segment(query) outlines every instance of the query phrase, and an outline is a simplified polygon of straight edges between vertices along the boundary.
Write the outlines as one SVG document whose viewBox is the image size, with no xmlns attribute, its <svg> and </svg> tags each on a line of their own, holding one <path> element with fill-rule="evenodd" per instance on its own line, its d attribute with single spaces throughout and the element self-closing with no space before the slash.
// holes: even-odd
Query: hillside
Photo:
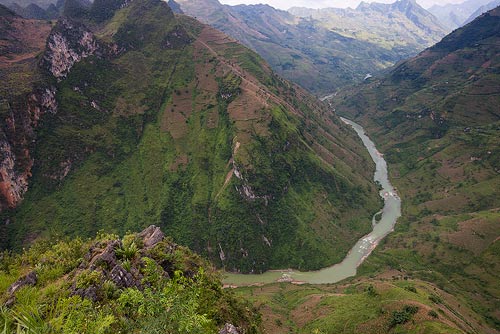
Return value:
<svg viewBox="0 0 500 334">
<path fill-rule="evenodd" d="M 21 254 L 13 255 L 6 252 L 1 254 L 0 279 L 0 325 L 4 333 L 86 333 L 90 334 L 105 333 L 216 333 L 223 334 L 246 333 L 259 333 L 260 320 L 257 312 L 247 303 L 237 299 L 231 292 L 223 290 L 218 276 L 204 260 L 184 247 L 177 245 L 164 235 L 158 227 L 151 226 L 140 233 L 129 233 L 122 238 L 109 234 L 100 234 L 93 240 L 74 239 L 55 243 L 39 243 Z"/>
<path fill-rule="evenodd" d="M 2 220 L 1 241 L 3 247 L 18 249 L 40 237 L 64 235 L 90 236 L 101 230 L 120 234 L 154 224 L 160 226 L 180 244 L 189 246 L 209 258 L 218 266 L 248 272 L 286 266 L 306 269 L 323 267 L 341 259 L 356 240 L 370 229 L 371 216 L 382 205 L 372 178 L 372 164 L 355 133 L 328 112 L 327 108 L 303 90 L 277 76 L 261 58 L 222 33 L 185 16 L 175 16 L 164 2 L 152 0 L 135 0 L 127 5 L 97 1 L 87 8 L 77 2 L 65 4 L 66 17 L 58 21 L 47 38 L 47 49 L 36 57 L 44 78 L 37 85 L 39 94 L 24 93 L 13 96 L 4 115 L 2 144 L 10 154 L 2 158 Z"/>
<path fill-rule="evenodd" d="M 396 230 L 363 266 L 363 272 L 379 271 L 387 267 L 400 269 L 436 283 L 448 292 L 461 297 L 464 303 L 470 303 L 476 311 L 482 314 L 486 323 L 500 331 L 499 301 L 500 292 L 498 288 L 500 255 L 498 250 L 500 231 L 500 169 L 499 135 L 500 123 L 500 82 L 498 74 L 500 67 L 500 9 L 497 8 L 483 15 L 471 23 L 447 36 L 439 43 L 413 58 L 398 65 L 384 78 L 372 81 L 342 94 L 332 102 L 339 113 L 356 119 L 363 124 L 385 154 L 394 183 L 398 188 L 403 201 L 403 218 L 398 224 Z"/>
<path fill-rule="evenodd" d="M 454 296 L 429 283 L 412 277 L 404 272 L 392 271 L 376 277 L 356 279 L 333 285 L 298 285 L 279 283 L 264 286 L 239 288 L 235 290 L 236 294 L 250 300 L 262 315 L 262 326 L 265 333 L 283 334 L 287 333 L 310 334 L 334 334 L 338 333 L 353 334 L 394 334 L 398 333 L 415 334 L 445 334 L 488 333 L 492 330 L 482 324 L 480 316 Z"/>
<path fill-rule="evenodd" d="M 438 18 L 441 23 L 451 31 L 455 29 L 464 25 L 469 17 L 482 6 L 484 6 L 491 2 L 491 0 L 466 0 L 461 3 L 455 4 L 450 3 L 442 5 L 434 5 L 427 10 Z"/>
<path fill-rule="evenodd" d="M 266 60 L 277 73 L 318 95 L 325 95 L 351 83 L 362 81 L 368 73 L 374 73 L 386 68 L 436 42 L 446 33 L 435 21 L 423 20 L 420 28 L 406 16 L 417 15 L 414 7 L 406 14 L 404 9 L 395 9 L 389 13 L 378 11 L 376 16 L 371 12 L 356 11 L 358 15 L 349 22 L 347 18 L 338 25 L 326 24 L 313 15 L 314 18 L 294 16 L 295 12 L 290 13 L 275 9 L 267 5 L 237 6 L 222 5 L 216 0 L 178 0 L 185 14 L 193 16 L 221 30 L 254 50 Z M 354 24 L 358 33 L 346 33 Z M 368 21 L 371 29 L 363 28 Z M 366 30 L 371 30 L 375 34 L 369 34 Z"/>
<path fill-rule="evenodd" d="M 448 32 L 435 17 L 412 0 L 398 0 L 391 4 L 361 2 L 356 9 L 324 8 L 325 9 L 292 8 L 288 11 L 296 16 L 318 20 L 322 26 L 341 35 L 362 41 L 369 42 L 396 53 L 400 55 L 400 60 L 413 56 L 424 48 L 432 45 L 440 40 Z"/>
<path fill-rule="evenodd" d="M 500 0 L 494 0 L 480 7 L 473 13 L 464 21 L 464 25 L 469 23 L 471 22 L 482 14 L 491 10 L 499 6 L 500 6 Z"/>
</svg>

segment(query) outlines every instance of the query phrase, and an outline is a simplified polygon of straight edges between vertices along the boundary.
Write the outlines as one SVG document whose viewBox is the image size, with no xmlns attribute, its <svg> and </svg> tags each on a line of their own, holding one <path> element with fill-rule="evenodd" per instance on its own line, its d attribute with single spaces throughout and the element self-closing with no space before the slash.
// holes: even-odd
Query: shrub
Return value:
<svg viewBox="0 0 500 334">
<path fill-rule="evenodd" d="M 128 260 L 135 258 L 135 257 L 138 252 L 138 248 L 135 242 L 131 242 L 128 246 L 126 243 L 123 243 L 122 247 L 116 250 L 116 256 L 121 259 Z"/>
<path fill-rule="evenodd" d="M 102 273 L 98 271 L 92 270 L 84 270 L 77 276 L 76 281 L 76 288 L 79 289 L 85 289 L 91 286 L 94 286 L 99 284 L 102 279 Z"/>
<path fill-rule="evenodd" d="M 435 310 L 430 310 L 428 313 L 428 315 L 434 318 L 438 318 L 439 317 L 437 313 L 438 312 L 433 311 Z"/>
<path fill-rule="evenodd" d="M 391 328 L 397 325 L 406 323 L 407 322 L 412 319 L 413 315 L 417 313 L 419 308 L 417 306 L 411 305 L 405 305 L 403 309 L 399 311 L 394 311 L 392 314 L 390 321 L 390 328 Z"/>
<path fill-rule="evenodd" d="M 415 287 L 413 286 L 408 286 L 404 287 L 405 290 L 415 293 L 417 293 L 417 291 Z"/>
</svg>

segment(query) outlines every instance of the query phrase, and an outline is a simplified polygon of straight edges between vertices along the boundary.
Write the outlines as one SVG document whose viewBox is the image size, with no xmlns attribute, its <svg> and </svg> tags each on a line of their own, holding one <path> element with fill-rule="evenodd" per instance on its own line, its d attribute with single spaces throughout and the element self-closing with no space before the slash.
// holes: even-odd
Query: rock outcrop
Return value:
<svg viewBox="0 0 500 334">
<path fill-rule="evenodd" d="M 33 286 L 37 283 L 38 279 L 36 274 L 35 271 L 31 271 L 26 275 L 22 277 L 11 285 L 8 290 L 8 294 L 13 294 L 19 289 L 25 286 Z"/>
<path fill-rule="evenodd" d="M 0 211 L 10 208 L 14 208 L 19 204 L 27 190 L 32 169 L 35 162 L 32 153 L 36 140 L 36 129 L 44 114 L 57 112 L 56 88 L 39 82 L 31 94 L 11 97 L 7 100 L 8 112 L 0 129 Z M 105 54 L 113 54 L 117 52 L 116 47 L 108 47 L 99 43 L 93 33 L 80 23 L 74 22 L 67 18 L 62 18 L 55 26 L 48 37 L 43 58 L 36 70 L 47 71 L 59 81 L 63 80 L 77 62 L 92 55 L 101 56 Z M 73 162 L 69 160 L 61 163 L 61 171 L 56 175 L 48 176 L 53 179 L 62 180 L 69 172 Z M 94 101 L 93 107 L 98 108 Z"/>
<path fill-rule="evenodd" d="M 59 21 L 49 37 L 47 43 L 47 49 L 44 56 L 44 61 L 50 73 L 59 80 L 64 79 L 75 64 L 83 59 L 100 52 L 102 49 L 92 32 L 83 25 L 64 18 Z"/>
<path fill-rule="evenodd" d="M 31 175 L 31 170 L 33 166 L 34 160 L 31 152 L 36 138 L 36 134 L 35 130 L 39 123 L 40 118 L 46 113 L 57 113 L 57 102 L 55 98 L 55 87 L 49 87 L 36 90 L 27 96 L 25 100 L 20 102 L 12 101 L 9 105 L 9 112 L 4 121 L 3 125 L 0 129 L 0 211 L 9 208 L 14 208 L 22 199 L 28 188 L 28 180 Z"/>
<path fill-rule="evenodd" d="M 136 235 L 135 240 L 124 242 L 118 239 L 98 242 L 91 247 L 77 270 L 73 272 L 74 280 L 72 287 L 72 294 L 95 301 L 101 300 L 104 282 L 110 282 L 118 288 L 130 288 L 135 287 L 141 289 L 145 286 L 144 268 L 149 260 L 158 264 L 157 270 L 161 271 L 160 275 L 168 279 L 174 271 L 172 262 L 157 258 L 156 254 L 173 254 L 178 246 L 165 238 L 164 234 L 159 227 L 152 225 Z M 194 275 L 195 270 L 187 270 L 184 274 L 190 278 Z"/>
<path fill-rule="evenodd" d="M 234 325 L 227 323 L 219 332 L 219 334 L 240 334 L 239 330 Z"/>
</svg>

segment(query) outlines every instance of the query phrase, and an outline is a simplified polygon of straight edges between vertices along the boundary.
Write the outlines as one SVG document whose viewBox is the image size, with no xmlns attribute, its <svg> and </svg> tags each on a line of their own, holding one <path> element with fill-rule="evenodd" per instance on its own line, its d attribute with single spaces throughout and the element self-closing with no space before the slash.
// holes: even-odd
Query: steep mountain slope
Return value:
<svg viewBox="0 0 500 334">
<path fill-rule="evenodd" d="M 259 271 L 272 267 L 318 268 L 340 260 L 357 238 L 370 229 L 370 217 L 381 205 L 372 178 L 370 160 L 356 136 L 314 98 L 301 89 L 280 78 L 255 54 L 224 34 L 185 16 L 175 16 L 164 2 L 152 0 L 135 0 L 127 4 L 96 0 L 85 12 L 78 3 L 65 7 L 79 15 L 59 20 L 47 40 L 47 49 L 39 59 L 46 76 L 45 83 L 55 94 L 58 109 L 41 117 L 35 145 L 31 136 L 26 153 L 35 160 L 29 189 L 21 205 L 3 212 L 3 244 L 14 248 L 42 235 L 91 235 L 100 230 L 123 232 L 152 224 L 159 225 L 179 243 L 190 246 L 230 270 Z"/>
<path fill-rule="evenodd" d="M 396 9 L 388 15 L 396 17 L 389 19 L 386 13 L 379 13 L 378 17 L 371 19 L 372 14 L 360 14 L 355 20 L 357 26 L 363 26 L 367 18 L 377 27 L 377 35 L 345 34 L 341 26 L 324 26 L 321 22 L 314 19 L 296 17 L 284 11 L 278 10 L 266 5 L 244 6 L 224 6 L 215 0 L 179 0 L 178 2 L 185 13 L 198 18 L 237 39 L 260 54 L 278 73 L 317 94 L 331 93 L 340 87 L 363 80 L 367 74 L 375 72 L 392 65 L 402 59 L 414 54 L 435 42 L 446 33 L 437 25 L 427 25 L 427 21 L 422 22 L 431 32 L 425 31 L 414 24 L 400 11 Z M 394 35 L 401 32 L 401 41 L 394 42 Z M 392 35 L 384 39 L 378 35 L 381 31 L 383 36 Z"/>
<path fill-rule="evenodd" d="M 450 30 L 453 30 L 464 25 L 466 20 L 477 10 L 482 6 L 486 5 L 492 0 L 468 0 L 458 4 L 434 5 L 427 10 L 438 18 L 440 22 Z"/>
<path fill-rule="evenodd" d="M 434 285 L 412 277 L 405 273 L 394 271 L 377 277 L 356 279 L 333 285 L 316 285 L 273 284 L 262 287 L 252 287 L 238 288 L 235 293 L 253 302 L 262 315 L 263 332 L 276 334 L 295 333 L 305 334 L 316 333 L 333 334 L 337 333 L 354 334 L 394 334 L 398 333 L 415 334 L 444 334 L 487 333 L 492 330 L 480 322 L 480 318 L 476 313 L 454 296 L 440 289 Z"/>
<path fill-rule="evenodd" d="M 224 290 L 218 276 L 204 260 L 184 247 L 175 244 L 157 227 L 151 226 L 140 233 L 135 234 L 129 233 L 122 238 L 109 234 L 100 234 L 93 240 L 84 241 L 77 239 L 50 244 L 46 243 L 36 244 L 29 250 L 17 255 L 2 254 L 0 270 L 0 324 L 4 333 L 85 333 L 215 333 L 223 334 L 238 333 L 259 333 L 259 315 L 251 306 Z"/>
<path fill-rule="evenodd" d="M 478 8 L 468 19 L 464 21 L 464 25 L 469 23 L 471 22 L 482 14 L 495 8 L 499 6 L 500 6 L 500 0 L 496 0 L 489 2 L 489 3 Z"/>
<path fill-rule="evenodd" d="M 487 323 L 500 329 L 500 318 L 498 312 L 500 305 L 499 275 L 500 247 L 500 150 L 500 12 L 499 7 L 483 15 L 471 23 L 447 36 L 439 43 L 393 69 L 387 77 L 370 82 L 340 96 L 334 103 L 338 112 L 355 118 L 362 123 L 380 146 L 390 164 L 390 171 L 403 199 L 403 218 L 386 242 L 365 265 L 365 271 L 388 266 L 413 272 L 420 277 L 437 282 L 440 287 L 462 298 L 484 316 Z"/>
<path fill-rule="evenodd" d="M 44 86 L 41 72 L 37 64 L 37 56 L 45 47 L 46 40 L 52 27 L 49 23 L 40 21 L 24 19 L 16 15 L 7 8 L 0 5 L 0 76 L 2 83 L 0 87 L 0 117 L 2 121 L 0 129 L 0 145 L 1 149 L 0 164 L 0 210 L 15 207 L 26 192 L 33 162 L 33 158 L 30 151 L 39 119 L 44 113 L 51 112 L 56 108 L 56 103 L 53 90 Z"/>
<path fill-rule="evenodd" d="M 413 0 L 398 0 L 391 4 L 375 3 L 367 3 L 363 2 L 355 9 L 326 8 L 322 9 L 292 8 L 288 10 L 293 14 L 304 18 L 309 17 L 320 21 L 324 27 L 344 36 L 373 43 L 389 50 L 396 50 L 404 59 L 412 56 L 423 49 L 437 42 L 446 34 L 446 30 L 435 17 L 420 6 Z"/>
</svg>

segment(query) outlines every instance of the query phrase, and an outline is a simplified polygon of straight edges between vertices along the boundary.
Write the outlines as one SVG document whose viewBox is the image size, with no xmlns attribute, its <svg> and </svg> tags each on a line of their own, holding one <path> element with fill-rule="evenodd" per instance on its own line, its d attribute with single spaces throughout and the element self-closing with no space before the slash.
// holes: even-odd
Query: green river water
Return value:
<svg viewBox="0 0 500 334">
<path fill-rule="evenodd" d="M 373 230 L 368 234 L 364 236 L 354 245 L 342 262 L 320 270 L 315 271 L 303 272 L 291 269 L 269 271 L 262 274 L 241 274 L 225 273 L 224 284 L 239 286 L 270 283 L 282 281 L 301 282 L 315 284 L 322 284 L 335 283 L 352 276 L 356 275 L 357 267 L 364 261 L 383 238 L 392 231 L 397 220 L 401 215 L 401 201 L 394 188 L 389 181 L 386 161 L 370 139 L 365 133 L 363 128 L 356 123 L 345 118 L 341 118 L 343 122 L 353 127 L 353 128 L 360 137 L 376 165 L 376 170 L 374 176 L 374 181 L 378 182 L 382 187 L 380 195 L 384 200 L 384 207 L 380 212 L 375 214 L 372 220 Z M 376 221 L 374 217 L 379 214 L 381 220 Z"/>
</svg>

